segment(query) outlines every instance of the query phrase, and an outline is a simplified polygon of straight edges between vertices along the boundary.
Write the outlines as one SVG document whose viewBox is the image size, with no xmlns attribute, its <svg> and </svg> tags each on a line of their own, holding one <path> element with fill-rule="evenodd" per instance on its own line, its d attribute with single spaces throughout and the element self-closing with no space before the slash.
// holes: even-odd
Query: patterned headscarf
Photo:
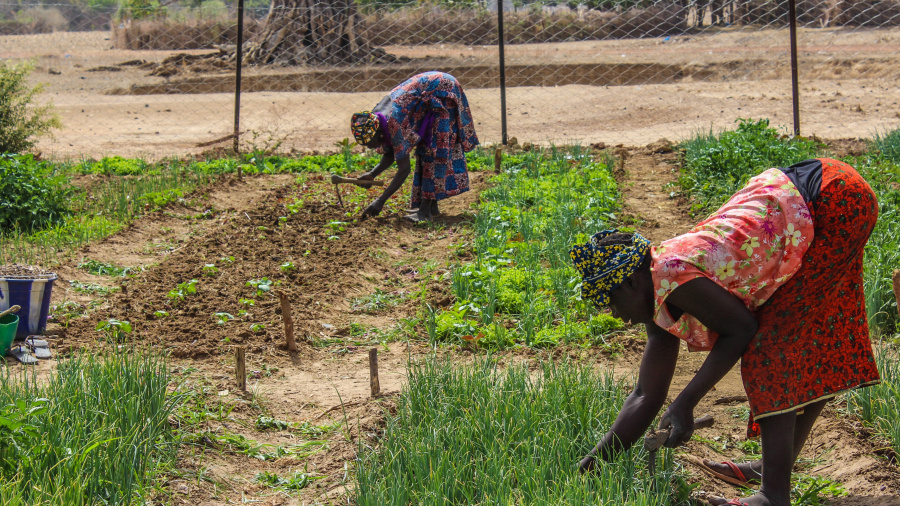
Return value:
<svg viewBox="0 0 900 506">
<path fill-rule="evenodd" d="M 577 269 L 583 277 L 582 288 L 582 299 L 591 300 L 599 306 L 609 305 L 609 293 L 620 285 L 625 279 L 636 271 L 643 261 L 650 248 L 650 241 L 638 233 L 633 234 L 631 244 L 598 245 L 603 238 L 620 231 L 616 230 L 605 230 L 594 235 L 589 242 L 573 246 L 570 251 L 570 255 Z"/>
<path fill-rule="evenodd" d="M 373 113 L 369 111 L 362 111 L 352 115 L 351 120 L 351 130 L 357 143 L 365 145 L 372 141 L 375 137 L 379 129 L 379 122 L 377 116 Z"/>
</svg>

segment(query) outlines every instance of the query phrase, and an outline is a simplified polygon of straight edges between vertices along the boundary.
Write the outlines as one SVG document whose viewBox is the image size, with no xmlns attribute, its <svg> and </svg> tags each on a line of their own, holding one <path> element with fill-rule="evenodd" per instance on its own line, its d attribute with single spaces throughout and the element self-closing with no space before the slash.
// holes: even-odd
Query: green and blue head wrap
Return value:
<svg viewBox="0 0 900 506">
<path fill-rule="evenodd" d="M 599 306 L 605 306 L 609 304 L 609 293 L 620 285 L 626 278 L 634 273 L 644 260 L 650 249 L 650 241 L 638 233 L 634 233 L 630 244 L 620 244 L 600 245 L 600 241 L 607 236 L 620 232 L 616 230 L 605 230 L 595 234 L 589 242 L 573 246 L 569 252 L 576 268 L 583 277 L 582 286 L 582 299 L 590 300 Z"/>
</svg>

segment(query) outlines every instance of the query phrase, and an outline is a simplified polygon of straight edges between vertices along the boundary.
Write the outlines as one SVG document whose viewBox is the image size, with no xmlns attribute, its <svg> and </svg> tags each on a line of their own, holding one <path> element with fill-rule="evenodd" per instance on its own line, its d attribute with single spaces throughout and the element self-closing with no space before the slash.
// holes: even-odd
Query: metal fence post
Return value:
<svg viewBox="0 0 900 506">
<path fill-rule="evenodd" d="M 233 149 L 235 153 L 239 153 L 240 117 L 241 81 L 242 59 L 243 29 L 244 5 L 244 0 L 238 0 L 237 40 L 236 57 L 235 101 L 234 120 Z"/>
<path fill-rule="evenodd" d="M 508 141 L 506 105 L 506 87 L 504 41 L 504 36 L 503 7 L 504 0 L 496 0 L 498 12 L 499 59 L 500 90 L 501 112 L 501 136 L 502 144 L 506 145 Z"/>
<path fill-rule="evenodd" d="M 791 62 L 792 96 L 794 137 L 800 136 L 799 88 L 798 75 L 797 38 L 796 8 L 794 0 L 788 0 L 789 4 L 790 40 Z"/>
</svg>

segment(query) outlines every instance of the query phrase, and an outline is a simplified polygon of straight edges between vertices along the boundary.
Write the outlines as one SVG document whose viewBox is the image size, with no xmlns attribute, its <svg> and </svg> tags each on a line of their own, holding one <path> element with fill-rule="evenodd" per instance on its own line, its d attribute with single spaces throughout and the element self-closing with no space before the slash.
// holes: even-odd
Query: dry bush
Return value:
<svg viewBox="0 0 900 506">
<path fill-rule="evenodd" d="M 562 9 L 550 11 L 526 11 L 508 14 L 506 25 L 507 43 L 535 43 L 615 38 L 652 37 L 684 32 L 684 20 L 679 8 L 673 5 L 643 9 L 633 9 L 620 13 L 593 11 L 574 11 Z M 379 11 L 364 16 L 360 35 L 372 45 L 423 45 L 443 43 L 457 43 L 477 45 L 497 43 L 496 14 L 483 10 L 451 10 L 434 7 L 420 7 L 389 11 Z M 113 39 L 117 49 L 154 49 L 171 50 L 204 49 L 236 43 L 236 22 L 230 19 L 202 20 L 183 21 L 163 20 L 129 21 L 113 27 Z M 244 24 L 246 41 L 261 31 L 263 20 L 247 19 Z"/>
<path fill-rule="evenodd" d="M 66 30 L 69 26 L 69 20 L 64 16 L 60 10 L 56 8 L 36 7 L 30 7 L 16 12 L 13 19 L 0 22 L 0 34 L 6 35 L 19 34 L 51 33 L 57 31 Z"/>
<path fill-rule="evenodd" d="M 236 19 L 197 19 L 181 21 L 163 20 L 126 21 L 112 27 L 112 38 L 116 49 L 145 50 L 173 50 L 208 49 L 218 45 L 237 44 L 237 30 Z M 262 21 L 250 19 L 244 22 L 244 40 L 249 40 L 262 29 Z"/>
</svg>

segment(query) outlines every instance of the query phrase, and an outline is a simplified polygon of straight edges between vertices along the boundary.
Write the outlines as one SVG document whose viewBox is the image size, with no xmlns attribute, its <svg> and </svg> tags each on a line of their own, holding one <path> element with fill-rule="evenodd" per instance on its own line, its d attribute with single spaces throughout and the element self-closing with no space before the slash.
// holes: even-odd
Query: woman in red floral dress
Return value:
<svg viewBox="0 0 900 506">
<path fill-rule="evenodd" d="M 827 400 L 847 390 L 877 383 L 879 378 L 869 338 L 862 279 L 863 250 L 878 216 L 878 203 L 869 185 L 852 167 L 842 162 L 825 158 L 805 161 L 787 168 L 768 170 L 755 177 L 726 204 L 687 233 L 652 247 L 640 234 L 598 233 L 589 243 L 572 247 L 572 258 L 583 277 L 582 296 L 612 310 L 614 315 L 646 326 L 648 338 L 636 386 L 608 433 L 581 463 L 582 471 L 592 469 L 596 458 L 610 459 L 639 439 L 664 404 L 677 360 L 680 339 L 692 350 L 710 351 L 702 366 L 661 417 L 661 427 L 672 427 L 667 446 L 674 447 L 689 440 L 693 431 L 693 410 L 702 397 L 741 359 L 741 372 L 751 411 L 748 435 L 762 434 L 762 460 L 748 464 L 704 462 L 710 470 L 732 481 L 762 480 L 759 492 L 749 498 L 717 501 L 713 504 L 790 506 L 790 470 Z"/>
</svg>

